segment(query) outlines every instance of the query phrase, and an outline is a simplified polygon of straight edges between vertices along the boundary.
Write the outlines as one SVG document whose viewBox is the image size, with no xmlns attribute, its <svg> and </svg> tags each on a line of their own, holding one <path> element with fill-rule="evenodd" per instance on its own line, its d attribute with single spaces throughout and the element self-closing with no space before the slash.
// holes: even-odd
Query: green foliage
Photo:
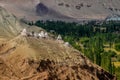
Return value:
<svg viewBox="0 0 120 80">
<path fill-rule="evenodd" d="M 112 74 L 116 73 L 115 72 L 115 67 L 113 63 L 112 65 L 111 56 L 111 52 L 105 52 L 101 53 L 101 58 L 102 56 L 101 61 L 101 65 L 104 69 L 108 71 Z"/>
<path fill-rule="evenodd" d="M 89 38 L 87 37 L 82 37 L 81 39 L 80 37 L 80 42 L 83 44 L 89 42 Z"/>
<path fill-rule="evenodd" d="M 74 38 L 75 37 L 69 36 L 64 36 L 63 40 L 64 38 L 64 41 L 71 43 L 69 44 L 74 44 L 75 43 Z"/>
<path fill-rule="evenodd" d="M 120 61 L 120 54 L 118 55 L 117 56 L 117 60 Z"/>
<path fill-rule="evenodd" d="M 115 70 L 116 68 L 113 62 L 112 67 L 112 74 L 114 75 L 115 74 Z"/>
<path fill-rule="evenodd" d="M 116 44 L 115 45 L 115 49 L 118 51 L 120 51 L 120 43 Z"/>
<path fill-rule="evenodd" d="M 116 57 L 117 54 L 113 51 L 109 50 L 111 51 L 108 51 L 110 57 Z"/>
<path fill-rule="evenodd" d="M 107 56 L 110 54 L 108 52 L 105 52 L 101 53 L 101 58 L 102 56 L 101 61 L 101 65 L 105 70 L 109 71 L 109 65 L 110 61 L 108 60 L 110 60 L 110 56 Z"/>
<path fill-rule="evenodd" d="M 117 80 L 120 80 L 120 67 L 116 67 L 118 68 L 115 68 L 115 73 L 117 77 Z"/>
<path fill-rule="evenodd" d="M 47 22 L 40 21 L 38 21 L 34 24 L 41 27 L 47 30 L 47 31 L 54 30 L 59 34 L 64 35 L 77 36 L 77 37 L 86 36 L 91 36 L 89 35 L 93 34 L 93 27 L 92 26 L 84 25 L 80 25 L 79 23 L 79 25 L 76 23 L 67 23 L 60 21 L 54 21 L 56 22 L 50 21 L 45 21 Z M 90 33 L 92 34 L 89 34 Z"/>
</svg>

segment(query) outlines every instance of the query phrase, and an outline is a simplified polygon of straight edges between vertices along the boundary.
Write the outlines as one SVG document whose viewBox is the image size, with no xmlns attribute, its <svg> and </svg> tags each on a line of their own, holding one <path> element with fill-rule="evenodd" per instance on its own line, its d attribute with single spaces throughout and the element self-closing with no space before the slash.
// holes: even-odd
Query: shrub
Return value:
<svg viewBox="0 0 120 80">
<path fill-rule="evenodd" d="M 118 55 L 117 56 L 117 60 L 120 61 L 120 54 Z"/>
<path fill-rule="evenodd" d="M 87 37 L 84 37 L 80 38 L 80 42 L 83 43 L 81 44 L 89 42 L 89 38 Z"/>
<path fill-rule="evenodd" d="M 120 51 L 120 43 L 116 44 L 115 45 L 115 49 L 118 51 Z"/>
<path fill-rule="evenodd" d="M 116 55 L 117 54 L 113 51 L 109 51 L 109 56 L 111 57 L 115 57 Z"/>
<path fill-rule="evenodd" d="M 63 3 L 58 3 L 59 6 L 63 6 L 65 4 Z"/>
</svg>

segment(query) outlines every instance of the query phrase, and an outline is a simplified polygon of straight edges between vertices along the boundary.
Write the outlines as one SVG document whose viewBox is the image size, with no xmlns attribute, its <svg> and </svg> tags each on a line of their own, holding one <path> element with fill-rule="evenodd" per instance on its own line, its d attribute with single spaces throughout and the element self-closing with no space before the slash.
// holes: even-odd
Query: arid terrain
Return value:
<svg viewBox="0 0 120 80">
<path fill-rule="evenodd" d="M 108 72 L 104 70 L 100 67 L 94 64 L 80 52 L 72 47 L 70 46 L 65 46 L 64 44 L 53 38 L 52 37 L 44 39 L 44 38 L 39 39 L 35 37 L 24 36 L 20 35 L 21 31 L 25 28 L 29 32 L 33 31 L 36 32 L 43 30 L 43 29 L 35 27 L 36 26 L 29 26 L 19 21 L 20 20 L 8 11 L 7 12 L 4 8 L 0 7 L 0 80 L 116 80 L 116 77 L 108 73 Z M 22 5 L 22 0 L 19 2 L 17 1 L 19 0 L 1 0 L 1 2 L 5 3 L 5 1 L 15 1 L 14 3 L 16 4 L 12 5 L 9 4 L 9 6 L 18 6 L 19 6 L 18 3 Z M 24 0 L 23 2 L 25 3 L 29 0 Z M 28 5 L 26 5 L 22 6 L 23 7 Z M 17 8 L 17 7 L 13 7 L 15 8 Z"/>
<path fill-rule="evenodd" d="M 29 20 L 39 20 L 37 19 L 46 20 L 67 20 L 65 21 L 86 20 L 97 19 L 101 20 L 104 19 L 109 16 L 116 15 L 120 15 L 120 1 L 118 0 L 0 0 L 0 6 L 4 7 L 5 8 L 9 11 L 14 14 L 18 17 L 23 18 L 25 18 Z"/>
</svg>

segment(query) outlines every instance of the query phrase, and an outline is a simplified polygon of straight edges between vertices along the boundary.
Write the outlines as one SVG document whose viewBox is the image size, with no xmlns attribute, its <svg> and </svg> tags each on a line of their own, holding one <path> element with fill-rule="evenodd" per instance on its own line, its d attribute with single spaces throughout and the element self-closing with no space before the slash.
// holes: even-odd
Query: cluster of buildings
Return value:
<svg viewBox="0 0 120 80">
<path fill-rule="evenodd" d="M 43 31 L 42 31 L 38 33 L 34 32 L 35 31 L 29 32 L 28 33 L 26 29 L 24 29 L 21 31 L 21 35 L 24 36 L 30 37 L 34 37 L 40 39 L 38 38 L 48 39 L 49 37 L 48 33 Z M 69 46 L 70 48 L 70 46 L 69 42 L 65 42 L 62 40 L 62 36 L 60 35 L 58 35 L 56 39 L 58 42 L 64 44 L 64 46 Z"/>
<path fill-rule="evenodd" d="M 111 15 L 106 18 L 105 21 L 120 21 L 120 15 L 113 14 L 115 15 Z"/>
<path fill-rule="evenodd" d="M 34 37 L 39 38 L 48 38 L 49 37 L 47 32 L 42 31 L 39 33 L 33 32 L 35 31 L 29 32 L 28 33 L 26 29 L 23 29 L 21 33 L 22 36 Z"/>
</svg>

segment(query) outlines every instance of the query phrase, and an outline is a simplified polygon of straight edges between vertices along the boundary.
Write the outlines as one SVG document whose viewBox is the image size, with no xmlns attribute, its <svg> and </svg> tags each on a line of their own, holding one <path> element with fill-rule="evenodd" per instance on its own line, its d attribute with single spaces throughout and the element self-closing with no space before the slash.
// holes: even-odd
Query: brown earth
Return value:
<svg viewBox="0 0 120 80">
<path fill-rule="evenodd" d="M 51 40 L 43 39 L 39 39 L 27 37 L 19 36 L 14 39 L 4 43 L 0 46 L 0 78 L 3 80 L 8 80 L 12 79 L 19 80 L 46 80 L 44 79 L 51 80 L 116 80 L 114 76 L 103 70 L 103 69 L 96 65 L 91 62 L 78 51 L 74 49 L 71 47 L 66 47 L 62 44 L 57 41 L 50 39 Z"/>
</svg>

